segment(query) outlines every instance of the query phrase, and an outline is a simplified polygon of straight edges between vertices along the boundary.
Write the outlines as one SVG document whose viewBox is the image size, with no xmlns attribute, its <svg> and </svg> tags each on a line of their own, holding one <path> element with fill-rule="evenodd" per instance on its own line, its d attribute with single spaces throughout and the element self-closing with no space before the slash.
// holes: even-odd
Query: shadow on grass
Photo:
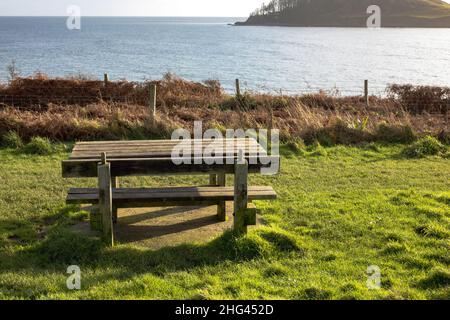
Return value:
<svg viewBox="0 0 450 320">
<path fill-rule="evenodd" d="M 204 245 L 198 245 L 188 244 L 164 248 L 156 251 L 126 246 L 119 246 L 112 248 L 105 248 L 99 240 L 65 230 L 53 231 L 45 240 L 25 250 L 19 250 L 13 253 L 0 253 L 0 273 L 18 277 L 17 283 L 12 283 L 8 280 L 0 280 L 0 291 L 12 297 L 18 297 L 26 299 L 34 299 L 47 294 L 56 287 L 58 292 L 67 292 L 66 286 L 66 270 L 69 265 L 76 265 L 80 267 L 83 273 L 83 287 L 114 280 L 119 281 L 128 281 L 141 274 L 152 274 L 158 277 L 164 277 L 169 272 L 193 270 L 198 267 L 212 266 L 228 262 L 237 262 L 254 259 L 269 254 L 263 250 L 264 244 L 258 243 L 260 239 L 252 237 L 235 238 L 230 231 Z M 40 282 L 54 283 L 49 285 L 38 286 Z"/>
<path fill-rule="evenodd" d="M 154 250 L 133 246 L 129 244 L 119 245 L 113 248 L 105 247 L 98 238 L 72 231 L 67 227 L 80 219 L 76 212 L 76 208 L 65 207 L 53 215 L 51 219 L 43 218 L 40 224 L 48 223 L 45 236 L 32 239 L 24 245 L 15 240 L 8 239 L 9 231 L 25 227 L 21 222 L 0 222 L 2 227 L 0 249 L 9 248 L 8 250 L 0 250 L 0 272 L 5 278 L 0 278 L 0 290 L 2 285 L 12 290 L 10 295 L 29 299 L 46 295 L 52 286 L 56 286 L 59 293 L 65 291 L 66 270 L 69 265 L 78 265 L 85 272 L 85 283 L 101 283 L 110 280 L 126 281 L 141 274 L 152 274 L 158 277 L 162 277 L 171 272 L 196 270 L 196 268 L 248 261 L 258 259 L 275 258 L 280 255 L 289 254 L 303 256 L 305 248 L 296 236 L 284 230 L 265 226 L 252 230 L 248 235 L 237 237 L 229 230 L 208 243 L 200 244 L 186 244 Z M 32 232 L 33 222 L 25 224 L 27 234 Z M 48 283 L 48 287 L 39 285 L 43 282 Z"/>
<path fill-rule="evenodd" d="M 120 219 L 122 223 L 127 224 L 133 224 L 147 220 L 152 219 L 174 215 L 181 213 L 186 213 L 186 208 L 184 207 L 171 207 L 169 208 L 162 209 L 155 212 L 153 211 L 144 213 L 134 214 L 130 216 L 121 217 Z M 191 207 L 192 210 L 198 209 L 202 207 Z"/>
<path fill-rule="evenodd" d="M 4 219 L 0 219 L 0 245 L 5 245 L 9 242 L 24 245 L 33 241 L 37 240 L 37 230 L 39 230 L 32 222 L 23 220 L 3 218 Z"/>
<path fill-rule="evenodd" d="M 295 239 L 291 239 L 288 235 L 265 228 L 252 233 L 246 236 L 237 237 L 230 231 L 225 232 L 224 234 L 208 243 L 199 245 L 193 244 L 187 244 L 163 248 L 156 251 L 127 246 L 119 246 L 112 248 L 105 248 L 98 239 L 87 237 L 64 229 L 52 232 L 45 240 L 30 248 L 16 254 L 12 259 L 27 260 L 30 264 L 37 263 L 37 267 L 51 270 L 58 266 L 78 265 L 84 267 L 99 268 L 119 267 L 133 273 L 153 273 L 160 276 L 162 272 L 185 271 L 193 268 L 219 264 L 226 261 L 239 262 L 271 256 L 272 254 L 296 251 L 301 254 L 305 253 Z"/>
<path fill-rule="evenodd" d="M 208 216 L 204 217 L 201 217 L 185 221 L 170 225 L 126 225 L 126 235 L 122 227 L 120 231 L 120 243 L 129 243 L 141 241 L 154 238 L 159 238 L 166 235 L 172 235 L 181 233 L 185 231 L 198 229 L 202 227 L 206 227 L 217 223 L 217 218 L 214 216 Z"/>
<path fill-rule="evenodd" d="M 104 247 L 100 239 L 72 232 L 65 227 L 58 227 L 50 231 L 45 240 L 37 241 L 32 245 L 23 250 L 18 250 L 8 255 L 9 263 L 3 265 L 3 272 L 9 265 L 12 271 L 17 272 L 21 268 L 27 269 L 32 268 L 51 271 L 57 269 L 65 268 L 70 265 L 77 265 L 90 268 L 120 268 L 132 273 L 153 273 L 160 275 L 162 271 L 185 271 L 193 268 L 219 264 L 227 261 L 234 262 L 239 262 L 272 256 L 289 252 L 296 252 L 300 255 L 304 255 L 304 250 L 294 236 L 282 230 L 277 230 L 267 227 L 262 227 L 245 236 L 236 237 L 232 231 L 228 231 L 217 238 L 205 244 L 186 244 L 163 248 L 156 251 L 125 245 L 120 245 L 113 248 Z"/>
</svg>

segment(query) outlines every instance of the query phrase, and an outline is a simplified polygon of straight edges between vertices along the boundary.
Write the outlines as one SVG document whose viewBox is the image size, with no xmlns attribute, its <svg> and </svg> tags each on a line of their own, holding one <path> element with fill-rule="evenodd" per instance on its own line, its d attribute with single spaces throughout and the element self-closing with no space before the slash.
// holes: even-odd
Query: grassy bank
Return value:
<svg viewBox="0 0 450 320">
<path fill-rule="evenodd" d="M 226 234 L 203 244 L 185 245 L 153 251 L 123 243 L 112 249 L 102 247 L 98 240 L 70 232 L 69 226 L 87 218 L 87 214 L 78 208 L 64 205 L 65 193 L 70 186 L 95 186 L 95 180 L 73 180 L 60 178 L 60 161 L 68 156 L 63 147 L 54 148 L 50 155 L 38 156 L 11 149 L 0 149 L 0 280 L 0 298 L 18 298 L 33 299 L 58 298 L 115 299 L 119 298 L 188 299 L 240 298 L 245 299 L 401 299 L 450 298 L 449 247 L 450 233 L 450 160 L 442 156 L 411 158 L 404 146 L 371 144 L 358 147 L 343 146 L 298 148 L 292 144 L 282 148 L 282 173 L 275 177 L 252 176 L 251 183 L 272 185 L 280 196 L 276 202 L 258 202 L 266 225 L 253 230 L 245 237 L 236 239 Z M 171 178 L 131 178 L 123 180 L 123 186 L 150 185 L 198 184 L 207 182 L 205 177 L 177 179 Z M 71 264 L 80 265 L 82 272 L 82 290 L 73 292 L 66 289 L 66 267 Z M 372 265 L 380 266 L 382 290 L 368 290 L 366 269 Z"/>
</svg>

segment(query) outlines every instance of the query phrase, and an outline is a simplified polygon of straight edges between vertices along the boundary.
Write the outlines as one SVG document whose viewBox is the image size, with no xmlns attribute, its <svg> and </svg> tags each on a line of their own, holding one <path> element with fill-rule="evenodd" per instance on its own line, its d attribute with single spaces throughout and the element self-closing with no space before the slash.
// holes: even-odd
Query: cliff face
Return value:
<svg viewBox="0 0 450 320">
<path fill-rule="evenodd" d="M 380 7 L 381 11 L 381 27 L 427 27 L 450 28 L 450 5 L 440 0 L 291 0 L 291 5 L 284 9 L 280 10 L 272 9 L 265 12 L 253 15 L 245 22 L 241 23 L 236 23 L 236 25 L 258 25 L 320 27 L 366 27 L 368 17 L 367 8 L 372 5 L 376 5 Z M 278 1 L 275 1 L 275 9 Z"/>
</svg>

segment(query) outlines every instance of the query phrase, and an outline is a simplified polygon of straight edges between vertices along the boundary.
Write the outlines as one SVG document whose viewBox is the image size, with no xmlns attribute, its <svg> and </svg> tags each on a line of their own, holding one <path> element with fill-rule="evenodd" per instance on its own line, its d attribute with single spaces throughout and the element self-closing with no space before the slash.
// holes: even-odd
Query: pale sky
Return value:
<svg viewBox="0 0 450 320">
<path fill-rule="evenodd" d="M 78 5 L 81 9 L 82 15 L 89 16 L 223 16 L 235 17 L 240 16 L 245 17 L 264 2 L 268 3 L 271 0 L 0 0 L 0 16 L 67 16 L 67 7 L 71 5 Z"/>
<path fill-rule="evenodd" d="M 87 16 L 235 16 L 246 16 L 264 2 L 269 2 L 269 0 L 0 0 L 0 16 L 66 16 L 67 7 L 71 5 L 78 5 L 81 9 L 81 14 Z"/>
</svg>

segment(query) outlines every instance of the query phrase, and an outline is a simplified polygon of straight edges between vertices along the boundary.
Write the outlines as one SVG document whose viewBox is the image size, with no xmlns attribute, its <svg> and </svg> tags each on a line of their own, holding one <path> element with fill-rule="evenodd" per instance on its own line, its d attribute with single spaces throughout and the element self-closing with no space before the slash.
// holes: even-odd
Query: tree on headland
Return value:
<svg viewBox="0 0 450 320">
<path fill-rule="evenodd" d="M 299 0 L 271 0 L 267 5 L 263 3 L 260 8 L 256 9 L 250 16 L 265 15 L 274 14 L 282 12 L 286 10 L 295 8 L 300 5 L 301 1 Z"/>
<path fill-rule="evenodd" d="M 375 5 L 381 7 L 383 27 L 450 27 L 450 4 L 440 0 L 326 0 L 272 0 L 262 4 L 260 8 L 251 13 L 249 19 L 245 22 L 236 25 L 274 25 L 297 26 L 317 26 L 340 27 L 367 27 L 367 10 L 370 6 Z"/>
</svg>

